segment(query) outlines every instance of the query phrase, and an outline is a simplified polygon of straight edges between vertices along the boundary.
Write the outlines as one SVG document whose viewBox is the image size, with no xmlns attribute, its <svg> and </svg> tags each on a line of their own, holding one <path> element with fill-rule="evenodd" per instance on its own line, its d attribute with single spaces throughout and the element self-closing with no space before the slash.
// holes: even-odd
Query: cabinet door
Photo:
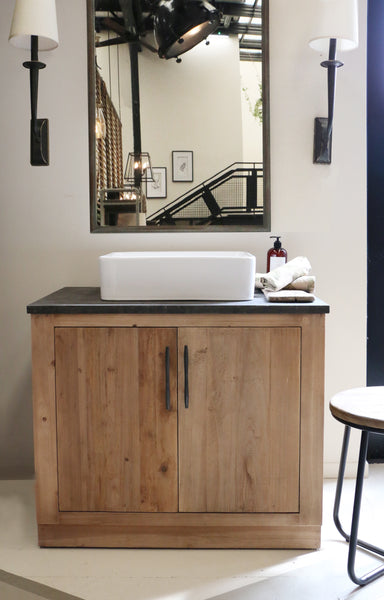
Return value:
<svg viewBox="0 0 384 600">
<path fill-rule="evenodd" d="M 299 328 L 183 328 L 179 333 L 179 508 L 180 512 L 299 512 L 299 481 L 300 353 L 301 337 Z M 189 407 L 185 407 L 185 389 L 184 358 L 185 347 L 188 351 Z"/>
<path fill-rule="evenodd" d="M 57 327 L 55 331 L 59 504 L 60 511 L 177 511 L 177 455 L 176 328 L 67 328 Z M 170 409 L 166 408 L 166 351 L 169 347 L 169 375 Z"/>
</svg>

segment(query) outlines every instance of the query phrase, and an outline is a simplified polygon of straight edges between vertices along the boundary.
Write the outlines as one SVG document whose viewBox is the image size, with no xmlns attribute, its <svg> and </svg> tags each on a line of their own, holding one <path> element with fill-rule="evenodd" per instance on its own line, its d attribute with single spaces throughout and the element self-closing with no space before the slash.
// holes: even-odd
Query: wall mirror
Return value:
<svg viewBox="0 0 384 600">
<path fill-rule="evenodd" d="M 269 89 L 268 64 L 268 0 L 212 0 L 209 5 L 203 0 L 87 0 L 88 36 L 90 193 L 90 220 L 92 232 L 247 231 L 270 231 Z M 198 18 L 194 13 L 200 8 L 208 12 L 203 25 L 194 25 L 191 33 L 175 34 L 177 11 Z M 201 29 L 207 25 L 216 30 L 208 36 Z M 193 36 L 205 38 L 193 47 Z"/>
</svg>

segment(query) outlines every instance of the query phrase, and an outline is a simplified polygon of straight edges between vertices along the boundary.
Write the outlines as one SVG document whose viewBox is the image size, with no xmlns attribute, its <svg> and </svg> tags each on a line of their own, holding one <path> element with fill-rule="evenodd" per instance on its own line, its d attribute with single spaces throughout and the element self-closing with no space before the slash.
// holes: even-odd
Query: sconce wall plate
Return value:
<svg viewBox="0 0 384 600">
<path fill-rule="evenodd" d="M 332 157 L 332 131 L 328 137 L 328 118 L 324 118 L 316 117 L 314 121 L 314 147 L 313 162 L 319 164 L 330 164 Z"/>
<path fill-rule="evenodd" d="M 49 166 L 49 124 L 48 119 L 41 118 L 34 121 L 31 118 L 30 127 L 30 164 L 33 166 Z"/>
</svg>

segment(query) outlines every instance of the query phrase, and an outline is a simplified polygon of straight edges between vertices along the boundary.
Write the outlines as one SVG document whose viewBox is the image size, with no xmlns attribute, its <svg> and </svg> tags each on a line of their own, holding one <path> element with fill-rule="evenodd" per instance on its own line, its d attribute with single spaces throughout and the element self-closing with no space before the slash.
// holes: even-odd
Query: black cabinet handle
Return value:
<svg viewBox="0 0 384 600">
<path fill-rule="evenodd" d="M 166 389 L 165 393 L 166 399 L 166 410 L 170 410 L 170 356 L 170 351 L 168 346 L 167 345 L 165 352 L 165 362 L 166 384 Z"/>
<path fill-rule="evenodd" d="M 189 389 L 188 368 L 188 347 L 186 344 L 184 347 L 184 397 L 185 409 L 189 408 Z"/>
</svg>

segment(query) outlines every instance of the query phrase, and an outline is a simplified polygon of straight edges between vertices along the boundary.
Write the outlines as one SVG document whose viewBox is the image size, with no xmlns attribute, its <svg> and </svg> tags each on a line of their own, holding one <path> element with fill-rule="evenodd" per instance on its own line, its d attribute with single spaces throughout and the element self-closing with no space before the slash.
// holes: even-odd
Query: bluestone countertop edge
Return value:
<svg viewBox="0 0 384 600">
<path fill-rule="evenodd" d="M 312 302 L 276 303 L 267 301 L 261 292 L 256 293 L 254 299 L 247 301 L 166 301 L 162 300 L 156 301 L 105 301 L 100 299 L 100 287 L 65 287 L 27 305 L 27 313 L 34 314 L 118 314 L 124 313 L 136 314 L 174 314 L 213 313 L 239 314 L 256 313 L 329 313 L 329 305 L 317 298 Z"/>
</svg>

